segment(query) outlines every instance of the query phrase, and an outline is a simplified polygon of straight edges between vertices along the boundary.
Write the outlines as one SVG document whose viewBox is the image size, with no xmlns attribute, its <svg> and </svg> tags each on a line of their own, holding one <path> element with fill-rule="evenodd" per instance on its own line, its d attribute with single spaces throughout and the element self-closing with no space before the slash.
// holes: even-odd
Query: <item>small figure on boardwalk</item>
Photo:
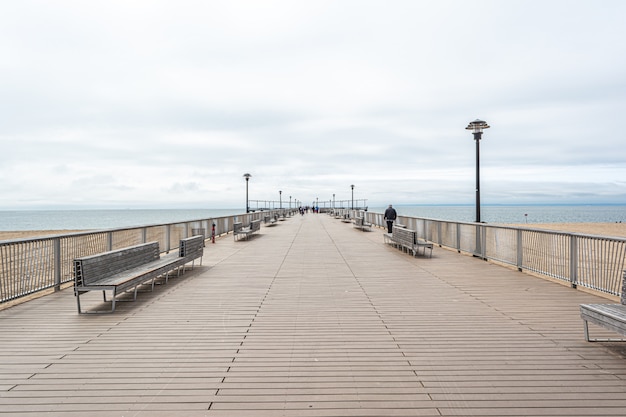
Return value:
<svg viewBox="0 0 626 417">
<path fill-rule="evenodd" d="M 384 218 L 387 224 L 388 233 L 392 233 L 392 229 L 393 223 L 396 220 L 397 216 L 396 210 L 393 208 L 391 204 L 390 204 L 388 208 L 386 210 L 384 214 Z"/>
</svg>

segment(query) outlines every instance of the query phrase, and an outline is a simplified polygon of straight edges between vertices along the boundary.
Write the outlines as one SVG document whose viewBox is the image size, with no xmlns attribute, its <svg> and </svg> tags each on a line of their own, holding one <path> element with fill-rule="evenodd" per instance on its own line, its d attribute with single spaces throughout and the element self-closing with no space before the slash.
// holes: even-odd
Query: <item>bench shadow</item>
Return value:
<svg viewBox="0 0 626 417">
<path fill-rule="evenodd" d="M 82 317 L 123 314 L 130 312 L 135 309 L 144 307 L 152 303 L 167 292 L 170 291 L 196 275 L 206 272 L 211 267 L 202 265 L 195 265 L 193 269 L 189 268 L 179 276 L 174 274 L 169 276 L 166 283 L 166 277 L 159 277 L 155 282 L 153 291 L 152 288 L 152 283 L 138 286 L 137 297 L 134 301 L 134 290 L 130 290 L 118 295 L 116 299 L 116 308 L 114 312 L 110 312 L 111 306 L 110 293 L 107 293 L 107 302 L 103 301 L 102 295 L 102 291 L 94 291 L 87 293 L 81 294 L 81 302 L 83 311 L 89 314 L 78 315 Z"/>
</svg>

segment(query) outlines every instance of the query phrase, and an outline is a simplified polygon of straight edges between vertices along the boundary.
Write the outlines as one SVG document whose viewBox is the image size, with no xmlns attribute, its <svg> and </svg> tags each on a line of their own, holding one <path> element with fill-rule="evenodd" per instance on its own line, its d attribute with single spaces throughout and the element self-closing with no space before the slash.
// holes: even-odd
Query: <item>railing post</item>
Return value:
<svg viewBox="0 0 626 417">
<path fill-rule="evenodd" d="M 577 288 L 578 280 L 578 238 L 574 235 L 569 235 L 570 243 L 570 252 L 569 257 L 570 261 L 569 270 L 571 286 L 573 288 Z"/>
<path fill-rule="evenodd" d="M 168 224 L 166 226 L 166 245 L 165 252 L 168 253 L 170 252 L 171 242 L 170 244 L 171 230 L 171 226 L 172 225 Z"/>
<path fill-rule="evenodd" d="M 523 240 L 522 231 L 523 230 L 519 229 L 516 232 L 516 251 L 517 253 L 516 260 L 518 271 L 522 272 L 523 260 Z"/>
<path fill-rule="evenodd" d="M 145 228 L 142 228 L 142 243 L 146 243 L 147 239 L 147 228 L 143 227 Z"/>
<path fill-rule="evenodd" d="M 61 238 L 55 238 L 53 243 L 54 251 L 54 278 L 55 282 L 54 289 L 55 292 L 61 290 Z"/>
<path fill-rule="evenodd" d="M 487 227 L 483 225 L 480 227 L 481 235 L 481 257 L 483 260 L 487 260 Z"/>
<path fill-rule="evenodd" d="M 482 231 L 479 223 L 476 223 L 475 230 L 475 246 L 473 255 L 477 257 L 482 257 L 481 242 L 481 235 Z"/>
<path fill-rule="evenodd" d="M 108 232 L 107 235 L 107 251 L 109 251 L 113 250 L 113 232 Z"/>
<path fill-rule="evenodd" d="M 456 223 L 456 248 L 458 253 L 462 252 L 461 251 L 461 225 L 460 223 Z"/>
</svg>

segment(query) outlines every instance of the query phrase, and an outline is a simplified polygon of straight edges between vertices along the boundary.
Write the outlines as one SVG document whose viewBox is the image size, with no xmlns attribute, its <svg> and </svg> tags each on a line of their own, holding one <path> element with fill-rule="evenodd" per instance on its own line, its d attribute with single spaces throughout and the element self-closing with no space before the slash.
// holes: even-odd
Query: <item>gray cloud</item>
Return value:
<svg viewBox="0 0 626 417">
<path fill-rule="evenodd" d="M 350 197 L 350 184 L 355 184 L 360 198 L 369 198 L 371 206 L 389 203 L 472 203 L 474 196 L 475 144 L 465 125 L 477 117 L 491 123 L 481 142 L 482 194 L 486 203 L 599 202 L 625 203 L 626 153 L 620 121 L 626 110 L 626 47 L 623 21 L 626 5 L 620 1 L 500 1 L 481 0 L 405 1 L 227 2 L 183 1 L 146 2 L 99 1 L 15 2 L 2 5 L 0 16 L 0 148 L 0 208 L 76 206 L 121 207 L 240 207 L 245 185 L 242 174 L 249 171 L 251 199 L 278 199 L 278 190 L 302 201 Z M 89 199 L 76 199 L 76 188 L 90 189 Z"/>
</svg>

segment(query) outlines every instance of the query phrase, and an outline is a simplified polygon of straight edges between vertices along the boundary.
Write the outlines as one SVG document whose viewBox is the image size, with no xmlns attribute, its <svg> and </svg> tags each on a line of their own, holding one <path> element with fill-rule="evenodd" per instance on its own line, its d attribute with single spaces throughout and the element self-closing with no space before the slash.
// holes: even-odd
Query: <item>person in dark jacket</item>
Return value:
<svg viewBox="0 0 626 417">
<path fill-rule="evenodd" d="M 387 223 L 388 233 L 392 233 L 392 229 L 393 223 L 396 220 L 397 216 L 396 210 L 393 208 L 391 204 L 390 204 L 388 208 L 386 210 L 384 214 L 384 218 Z"/>
</svg>

